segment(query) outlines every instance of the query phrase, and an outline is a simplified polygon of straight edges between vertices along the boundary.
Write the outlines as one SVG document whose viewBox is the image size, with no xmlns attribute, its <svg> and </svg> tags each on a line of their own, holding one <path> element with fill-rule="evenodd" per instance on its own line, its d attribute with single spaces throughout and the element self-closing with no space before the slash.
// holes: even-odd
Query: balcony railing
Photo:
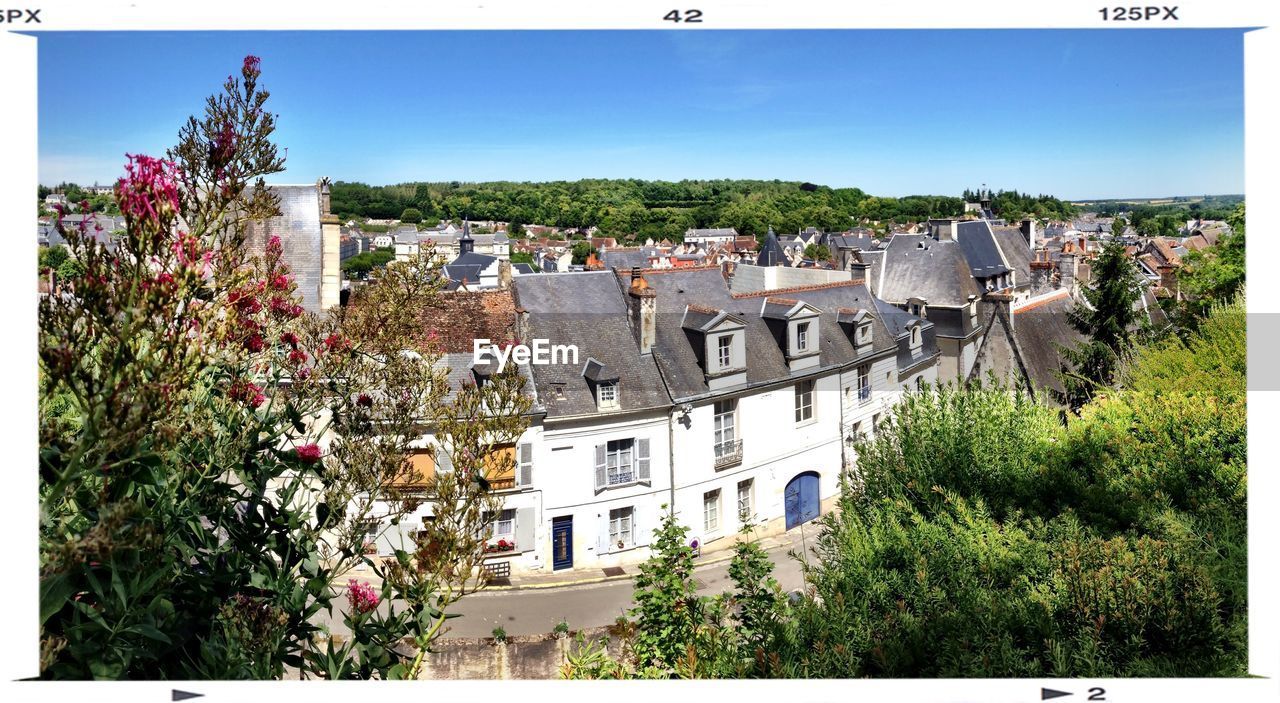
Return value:
<svg viewBox="0 0 1280 703">
<path fill-rule="evenodd" d="M 743 440 L 739 439 L 714 444 L 715 456 L 714 468 L 718 469 L 738 464 L 742 461 L 742 454 Z"/>
<path fill-rule="evenodd" d="M 867 385 L 858 387 L 858 399 L 861 405 L 870 401 L 871 397 L 871 387 Z"/>
</svg>

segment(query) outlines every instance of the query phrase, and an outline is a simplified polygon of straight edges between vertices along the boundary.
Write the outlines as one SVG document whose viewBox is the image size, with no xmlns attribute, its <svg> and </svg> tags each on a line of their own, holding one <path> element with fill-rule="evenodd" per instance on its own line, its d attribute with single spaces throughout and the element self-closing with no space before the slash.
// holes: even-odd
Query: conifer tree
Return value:
<svg viewBox="0 0 1280 703">
<path fill-rule="evenodd" d="M 1069 317 L 1070 325 L 1088 337 L 1074 348 L 1060 348 L 1065 361 L 1059 374 L 1064 390 L 1054 392 L 1055 398 L 1076 412 L 1095 395 L 1098 388 L 1110 385 L 1113 381 L 1119 364 L 1132 345 L 1132 329 L 1137 319 L 1136 303 L 1141 293 L 1133 264 L 1120 243 L 1112 242 L 1106 246 L 1092 267 L 1092 284 L 1082 289 L 1087 304 L 1076 305 Z"/>
</svg>

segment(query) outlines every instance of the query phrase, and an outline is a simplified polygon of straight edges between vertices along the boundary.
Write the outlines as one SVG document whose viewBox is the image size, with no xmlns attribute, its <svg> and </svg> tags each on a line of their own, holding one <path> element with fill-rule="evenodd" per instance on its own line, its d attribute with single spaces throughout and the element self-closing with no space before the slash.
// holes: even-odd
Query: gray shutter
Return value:
<svg viewBox="0 0 1280 703">
<path fill-rule="evenodd" d="M 530 507 L 517 509 L 514 534 L 516 550 L 520 552 L 532 551 L 536 545 L 534 536 L 536 524 L 535 508 Z"/>
<path fill-rule="evenodd" d="M 532 485 L 532 445 L 527 443 L 519 446 L 518 450 L 519 452 L 518 461 L 517 484 L 521 486 L 528 486 Z"/>
<path fill-rule="evenodd" d="M 606 464 L 606 444 L 595 445 L 595 491 L 601 490 L 607 485 Z"/>
<path fill-rule="evenodd" d="M 452 471 L 452 460 L 450 455 L 443 445 L 437 445 L 436 452 L 436 462 L 437 468 L 440 472 L 447 473 Z"/>
<path fill-rule="evenodd" d="M 636 458 L 637 480 L 642 482 L 646 482 L 650 480 L 650 440 L 646 438 L 637 440 L 637 454 Z"/>
</svg>

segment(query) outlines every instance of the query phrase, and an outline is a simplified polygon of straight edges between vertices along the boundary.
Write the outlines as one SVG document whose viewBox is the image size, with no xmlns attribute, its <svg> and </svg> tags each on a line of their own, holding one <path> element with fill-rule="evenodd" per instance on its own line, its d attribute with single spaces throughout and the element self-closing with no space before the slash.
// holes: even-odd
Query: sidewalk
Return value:
<svg viewBox="0 0 1280 703">
<path fill-rule="evenodd" d="M 516 574 L 485 586 L 484 592 L 563 588 L 631 579 L 639 570 L 639 562 L 622 566 L 618 575 L 606 575 L 601 568 L 584 568 L 562 571 L 541 573 L 535 572 Z M 801 552 L 805 543 L 812 547 L 818 531 L 809 526 L 780 534 L 759 539 L 757 543 L 777 561 L 778 557 L 785 558 L 788 551 Z M 726 545 L 704 553 L 694 559 L 696 570 L 726 562 L 732 559 L 736 540 L 730 537 L 719 540 Z M 370 568 L 351 570 L 334 581 L 339 593 L 345 592 L 347 579 L 362 580 L 378 586 L 380 581 Z"/>
</svg>

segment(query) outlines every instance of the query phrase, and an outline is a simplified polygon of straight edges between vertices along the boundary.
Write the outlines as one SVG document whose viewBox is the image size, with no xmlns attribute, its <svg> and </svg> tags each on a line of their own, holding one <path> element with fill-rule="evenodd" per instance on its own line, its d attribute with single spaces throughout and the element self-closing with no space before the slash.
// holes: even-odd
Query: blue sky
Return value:
<svg viewBox="0 0 1280 703">
<path fill-rule="evenodd" d="M 287 171 L 272 182 L 312 182 L 321 176 L 381 185 L 416 180 L 548 180 L 590 177 L 784 179 L 856 187 L 877 195 L 948 194 L 981 184 L 1077 199 L 1243 192 L 1243 73 L 1242 30 L 1175 30 L 358 32 L 50 33 L 39 37 L 40 181 L 109 182 L 119 175 L 125 152 L 158 153 L 175 141 L 178 128 L 249 52 L 261 56 L 269 108 L 279 114 L 277 144 L 287 148 Z"/>
</svg>

